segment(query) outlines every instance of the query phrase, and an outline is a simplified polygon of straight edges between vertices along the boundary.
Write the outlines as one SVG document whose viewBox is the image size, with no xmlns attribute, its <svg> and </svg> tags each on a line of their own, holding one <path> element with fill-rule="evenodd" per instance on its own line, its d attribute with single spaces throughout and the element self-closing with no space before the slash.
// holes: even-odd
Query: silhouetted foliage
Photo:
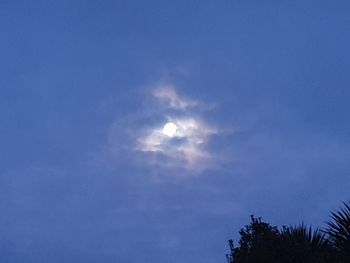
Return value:
<svg viewBox="0 0 350 263">
<path fill-rule="evenodd" d="M 235 248 L 233 240 L 229 240 L 230 252 L 227 256 L 227 263 L 325 263 L 350 263 L 350 203 L 344 203 L 344 207 L 335 212 L 331 212 L 331 220 L 328 224 L 328 228 L 322 231 L 315 230 L 302 224 L 298 226 L 292 226 L 288 227 L 284 226 L 280 229 L 265 222 L 260 218 L 251 217 L 251 222 L 239 231 L 240 237 L 239 244 Z"/>
<path fill-rule="evenodd" d="M 293 263 L 298 262 L 317 263 L 321 263 L 332 262 L 333 258 L 331 244 L 319 230 L 315 230 L 302 224 L 302 225 L 294 227 L 283 227 L 280 233 L 279 240 L 280 238 L 280 253 L 281 257 L 279 262 Z"/>
<path fill-rule="evenodd" d="M 234 248 L 232 239 L 229 241 L 231 253 L 228 257 L 228 262 L 238 263 L 245 262 L 249 263 L 258 262 L 274 262 L 278 259 L 278 255 L 276 250 L 276 246 L 278 246 L 278 229 L 269 225 L 269 224 L 262 221 L 261 218 L 256 218 L 253 216 L 251 216 L 251 223 L 245 226 L 245 228 L 240 230 L 240 234 L 241 238 L 239 242 L 239 247 Z"/>
<path fill-rule="evenodd" d="M 339 262 L 350 262 L 350 203 L 343 202 L 344 207 L 339 209 L 339 210 L 331 213 L 331 221 L 328 222 L 328 228 L 324 232 L 328 234 L 330 240 L 337 251 Z"/>
</svg>

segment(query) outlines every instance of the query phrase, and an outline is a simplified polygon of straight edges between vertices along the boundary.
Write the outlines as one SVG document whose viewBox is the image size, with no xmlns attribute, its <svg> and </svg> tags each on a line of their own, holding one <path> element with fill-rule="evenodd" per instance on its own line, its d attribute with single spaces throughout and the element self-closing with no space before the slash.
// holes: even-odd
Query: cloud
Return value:
<svg viewBox="0 0 350 263">
<path fill-rule="evenodd" d="M 187 98 L 180 96 L 173 85 L 163 85 L 150 90 L 142 100 L 147 104 L 139 103 L 140 109 L 133 108 L 133 113 L 125 117 L 121 120 L 116 121 L 111 129 L 110 138 L 112 145 L 113 151 L 123 158 L 126 156 L 134 162 L 141 163 L 153 169 L 166 169 L 168 174 L 179 174 L 185 171 L 188 174 L 198 174 L 207 169 L 212 167 L 217 156 L 209 146 L 214 137 L 220 134 L 220 130 L 201 116 L 203 103 L 197 100 Z M 163 132 L 164 125 L 170 122 L 176 126 L 176 132 L 170 136 Z M 206 109 L 206 117 L 209 110 Z M 152 98 L 155 100 L 148 100 Z"/>
<path fill-rule="evenodd" d="M 160 156 L 158 164 L 163 167 L 170 167 L 175 168 L 180 167 L 184 169 L 196 172 L 202 171 L 210 166 L 213 155 L 207 147 L 207 143 L 211 139 L 213 135 L 218 134 L 218 129 L 207 123 L 198 115 L 199 108 L 201 104 L 198 100 L 185 98 L 179 95 L 173 85 L 166 85 L 154 89 L 151 93 L 156 100 L 155 104 L 162 104 L 165 108 L 160 115 L 162 120 L 159 121 L 145 133 L 139 136 L 136 141 L 136 145 L 135 149 L 144 153 L 152 153 Z M 176 126 L 176 133 L 170 137 L 163 133 L 163 128 L 165 124 L 171 122 Z"/>
<path fill-rule="evenodd" d="M 162 86 L 155 89 L 152 93 L 153 96 L 161 102 L 166 104 L 169 108 L 184 110 L 198 106 L 198 102 L 196 101 L 183 98 L 180 98 L 176 91 L 174 87 L 170 85 L 166 85 L 168 86 Z"/>
<path fill-rule="evenodd" d="M 144 136 L 141 136 L 137 141 L 137 150 L 144 152 L 152 152 L 160 154 L 167 158 L 168 162 L 171 166 L 180 166 L 192 170 L 200 170 L 206 168 L 212 158 L 212 154 L 207 150 L 205 146 L 211 136 L 218 133 L 218 130 L 206 124 L 202 121 L 198 119 L 190 117 L 180 118 L 173 117 L 168 119 L 168 121 L 173 123 L 178 127 L 174 137 L 170 137 L 164 134 L 163 134 L 161 125 L 156 127 Z"/>
</svg>

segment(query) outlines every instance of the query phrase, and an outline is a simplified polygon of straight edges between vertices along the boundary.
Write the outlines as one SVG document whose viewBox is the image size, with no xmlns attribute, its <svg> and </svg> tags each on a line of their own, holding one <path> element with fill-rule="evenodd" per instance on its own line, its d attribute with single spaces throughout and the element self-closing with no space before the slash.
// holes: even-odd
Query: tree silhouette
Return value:
<svg viewBox="0 0 350 263">
<path fill-rule="evenodd" d="M 233 240 L 229 240 L 231 252 L 227 257 L 227 261 L 230 263 L 242 263 L 277 262 L 278 254 L 276 248 L 278 245 L 278 229 L 265 222 L 263 222 L 261 218 L 256 218 L 252 215 L 250 224 L 245 226 L 245 227 L 239 231 L 241 238 L 239 242 L 239 247 L 235 248 L 233 242 Z"/>
<path fill-rule="evenodd" d="M 344 207 L 338 208 L 340 209 L 331 213 L 330 220 L 327 224 L 327 228 L 321 231 L 315 230 L 302 224 L 298 226 L 284 226 L 280 229 L 265 222 L 260 218 L 251 217 L 251 222 L 239 231 L 240 239 L 237 247 L 235 247 L 233 240 L 229 240 L 230 252 L 227 256 L 227 263 L 350 263 L 350 203 L 343 202 Z"/>
<path fill-rule="evenodd" d="M 325 229 L 324 232 L 329 235 L 330 240 L 337 251 L 339 262 L 346 263 L 350 262 L 350 203 L 343 202 L 344 207 L 339 208 L 339 210 L 331 213 L 331 221 L 328 222 L 328 228 Z"/>
<path fill-rule="evenodd" d="M 297 262 L 301 263 L 305 262 L 306 263 L 320 263 L 333 262 L 334 257 L 332 248 L 330 242 L 326 239 L 324 234 L 317 229 L 313 231 L 311 227 L 307 227 L 303 224 L 295 227 L 283 227 L 280 233 L 279 240 L 280 238 L 280 252 L 281 258 L 280 262 L 291 263 Z"/>
</svg>

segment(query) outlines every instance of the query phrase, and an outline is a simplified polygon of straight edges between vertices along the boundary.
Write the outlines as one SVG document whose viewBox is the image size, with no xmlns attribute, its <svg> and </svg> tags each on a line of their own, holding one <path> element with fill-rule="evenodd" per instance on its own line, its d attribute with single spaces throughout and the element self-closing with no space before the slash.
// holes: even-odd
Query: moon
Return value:
<svg viewBox="0 0 350 263">
<path fill-rule="evenodd" d="M 169 137 L 174 137 L 176 133 L 177 129 L 177 127 L 173 122 L 169 122 L 165 124 L 162 131 L 163 134 Z"/>
</svg>

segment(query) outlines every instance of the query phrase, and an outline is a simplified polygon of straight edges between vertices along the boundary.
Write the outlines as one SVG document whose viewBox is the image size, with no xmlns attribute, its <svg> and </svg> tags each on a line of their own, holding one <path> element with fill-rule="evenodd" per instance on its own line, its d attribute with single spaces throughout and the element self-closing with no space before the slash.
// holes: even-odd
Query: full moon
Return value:
<svg viewBox="0 0 350 263">
<path fill-rule="evenodd" d="M 173 137 L 176 133 L 177 129 L 177 127 L 173 122 L 169 122 L 165 124 L 162 131 L 163 134 L 169 137 Z"/>
</svg>

